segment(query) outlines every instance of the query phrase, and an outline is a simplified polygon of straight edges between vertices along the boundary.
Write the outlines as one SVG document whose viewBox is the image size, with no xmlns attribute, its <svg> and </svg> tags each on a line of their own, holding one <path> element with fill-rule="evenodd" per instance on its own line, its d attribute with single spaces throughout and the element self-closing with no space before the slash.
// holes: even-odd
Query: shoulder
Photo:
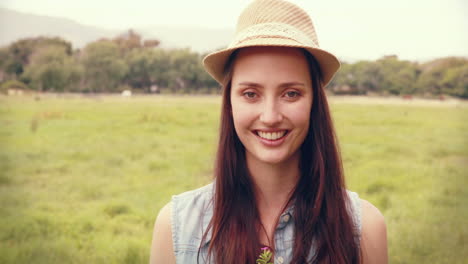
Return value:
<svg viewBox="0 0 468 264">
<path fill-rule="evenodd" d="M 200 188 L 179 194 L 172 197 L 172 208 L 173 212 L 172 215 L 176 220 L 181 217 L 184 219 L 195 214 L 199 213 L 210 207 L 213 195 L 213 184 L 211 183 Z M 175 220 L 173 224 L 178 224 Z"/>
<path fill-rule="evenodd" d="M 172 207 L 172 202 L 170 202 L 163 206 L 163 207 L 159 212 L 157 217 L 156 219 L 156 223 L 161 225 L 170 227 Z"/>
<path fill-rule="evenodd" d="M 373 204 L 361 198 L 362 221 L 361 242 L 363 263 L 365 264 L 380 263 L 384 264 L 388 263 L 387 242 L 387 230 L 385 221 L 384 217 L 380 211 Z"/>
<path fill-rule="evenodd" d="M 156 219 L 154 227 L 151 249 L 150 263 L 175 263 L 175 258 L 173 248 L 171 222 L 172 203 L 168 203 L 161 209 Z"/>
<path fill-rule="evenodd" d="M 187 256 L 197 253 L 200 245 L 200 243 L 206 232 L 213 214 L 213 183 L 203 186 L 203 187 L 176 195 L 172 196 L 171 206 L 172 210 L 170 214 L 171 219 L 172 237 L 173 249 L 176 256 L 181 255 Z M 205 237 L 209 240 L 209 234 Z"/>
<path fill-rule="evenodd" d="M 212 193 L 212 183 L 200 188 L 172 196 L 172 200 L 162 208 L 159 212 L 154 225 L 153 237 L 151 246 L 150 261 L 151 264 L 162 263 L 176 263 L 176 255 L 181 251 L 185 251 L 196 252 L 198 245 L 194 238 L 200 237 L 200 226 L 206 225 L 207 221 L 205 216 L 209 216 L 210 211 L 206 210 L 210 204 Z M 179 263 L 182 260 L 178 259 Z"/>
<path fill-rule="evenodd" d="M 358 194 L 355 192 L 348 190 L 346 190 L 347 198 L 347 205 L 356 229 L 356 238 L 358 242 L 360 240 L 362 225 L 362 209 L 361 211 L 362 205 L 361 200 Z"/>
<path fill-rule="evenodd" d="M 198 197 L 203 196 L 210 195 L 213 191 L 213 182 L 202 187 L 192 190 L 184 192 L 180 194 L 176 195 L 173 196 L 173 201 L 176 200 L 180 200 L 189 199 L 191 200 Z"/>
</svg>

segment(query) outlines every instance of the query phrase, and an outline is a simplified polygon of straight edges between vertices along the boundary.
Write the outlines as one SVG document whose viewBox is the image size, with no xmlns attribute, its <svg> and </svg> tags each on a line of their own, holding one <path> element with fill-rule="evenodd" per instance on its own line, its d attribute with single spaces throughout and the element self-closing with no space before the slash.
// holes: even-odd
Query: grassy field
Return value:
<svg viewBox="0 0 468 264">
<path fill-rule="evenodd" d="M 0 263 L 147 263 L 154 219 L 160 208 L 175 194 L 209 183 L 217 134 L 220 97 L 175 97 L 165 96 L 122 98 L 116 96 L 96 97 L 58 97 L 48 96 L 39 98 L 29 97 L 0 97 Z M 390 263 L 466 263 L 468 256 L 468 206 L 467 172 L 468 168 L 468 103 L 419 103 L 364 99 L 360 100 L 332 99 L 332 108 L 344 159 L 348 188 L 355 191 L 381 209 L 387 220 Z"/>
</svg>

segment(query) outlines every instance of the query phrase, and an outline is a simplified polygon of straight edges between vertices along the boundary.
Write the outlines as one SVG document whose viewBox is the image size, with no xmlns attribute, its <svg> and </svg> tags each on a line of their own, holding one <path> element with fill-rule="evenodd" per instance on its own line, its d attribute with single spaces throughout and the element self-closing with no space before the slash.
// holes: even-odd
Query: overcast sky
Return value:
<svg viewBox="0 0 468 264">
<path fill-rule="evenodd" d="M 310 14 L 317 30 L 321 47 L 345 58 L 375 59 L 387 54 L 397 54 L 401 59 L 422 60 L 446 56 L 468 56 L 468 0 L 462 0 L 319 0 L 289 0 L 302 7 Z M 77 0 L 73 1 L 57 0 L 0 0 L 0 6 L 23 12 L 36 14 L 69 18 L 83 24 L 114 29 L 126 29 L 133 27 L 155 25 L 184 26 L 207 28 L 234 28 L 239 13 L 252 0 L 125 0 Z"/>
</svg>

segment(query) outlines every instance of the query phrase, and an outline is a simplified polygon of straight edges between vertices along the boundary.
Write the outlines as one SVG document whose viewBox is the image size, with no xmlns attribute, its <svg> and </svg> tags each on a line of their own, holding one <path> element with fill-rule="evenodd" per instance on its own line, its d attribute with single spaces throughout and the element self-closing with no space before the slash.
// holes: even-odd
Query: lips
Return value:
<svg viewBox="0 0 468 264">
<path fill-rule="evenodd" d="M 288 131 L 287 130 L 273 131 L 262 131 L 258 130 L 254 132 L 256 133 L 256 135 L 263 139 L 265 139 L 271 141 L 275 141 L 281 139 L 286 135 Z"/>
</svg>

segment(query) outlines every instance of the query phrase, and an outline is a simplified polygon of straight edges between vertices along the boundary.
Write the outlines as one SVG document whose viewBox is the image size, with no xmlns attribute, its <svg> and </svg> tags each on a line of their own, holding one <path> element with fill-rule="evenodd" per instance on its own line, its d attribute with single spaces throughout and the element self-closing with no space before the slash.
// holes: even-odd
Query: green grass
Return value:
<svg viewBox="0 0 468 264">
<path fill-rule="evenodd" d="M 37 100 L 33 97 L 0 97 L 0 263 L 147 263 L 154 219 L 160 208 L 175 194 L 209 183 L 217 136 L 220 97 L 174 97 L 168 96 L 124 98 L 116 97 L 58 97 L 46 96 Z M 468 199 L 467 183 L 468 145 L 468 108 L 466 104 L 442 106 L 430 106 L 359 104 L 336 101 L 332 106 L 346 170 L 348 187 L 380 208 L 387 220 L 390 263 L 464 263 L 468 257 L 467 243 L 468 237 L 468 207 L 464 204 Z"/>
</svg>

